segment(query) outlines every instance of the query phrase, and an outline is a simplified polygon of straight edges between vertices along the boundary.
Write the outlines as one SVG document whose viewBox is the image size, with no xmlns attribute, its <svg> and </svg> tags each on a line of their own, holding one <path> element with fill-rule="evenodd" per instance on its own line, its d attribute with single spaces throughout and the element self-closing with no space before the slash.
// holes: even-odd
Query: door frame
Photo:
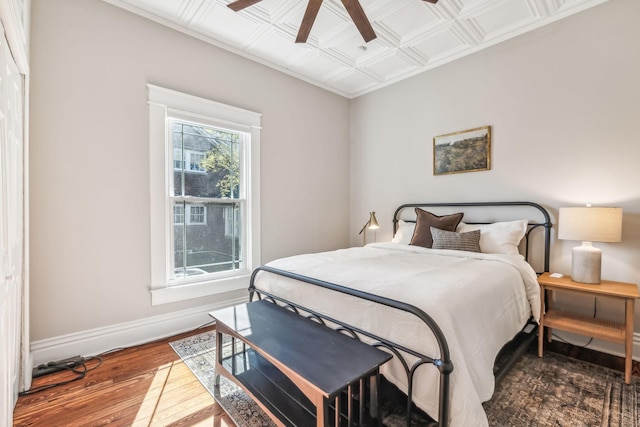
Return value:
<svg viewBox="0 0 640 427">
<path fill-rule="evenodd" d="M 30 387 L 32 378 L 32 362 L 30 348 L 29 321 L 29 199 L 29 96 L 30 79 L 28 48 L 28 34 L 30 26 L 31 0 L 0 0 L 0 20 L 4 29 L 4 33 L 13 58 L 20 74 L 22 75 L 22 91 L 23 103 L 22 107 L 23 119 L 23 130 L 22 153 L 23 160 L 22 177 L 23 192 L 22 197 L 23 225 L 22 270 L 21 303 L 19 321 L 21 325 L 19 341 L 20 351 L 18 390 L 25 390 Z"/>
</svg>

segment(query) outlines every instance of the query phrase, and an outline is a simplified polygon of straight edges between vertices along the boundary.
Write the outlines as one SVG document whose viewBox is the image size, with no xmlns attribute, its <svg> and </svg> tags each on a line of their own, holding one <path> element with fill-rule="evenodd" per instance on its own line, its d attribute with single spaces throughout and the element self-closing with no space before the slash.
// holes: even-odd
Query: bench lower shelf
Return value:
<svg viewBox="0 0 640 427">
<path fill-rule="evenodd" d="M 316 424 L 315 405 L 296 387 L 294 383 L 272 364 L 253 349 L 247 348 L 244 352 L 238 353 L 233 357 L 229 356 L 223 359 L 223 365 L 225 369 L 221 374 L 239 383 L 254 399 L 262 404 L 270 413 L 276 417 L 286 426 L 311 426 Z"/>
</svg>

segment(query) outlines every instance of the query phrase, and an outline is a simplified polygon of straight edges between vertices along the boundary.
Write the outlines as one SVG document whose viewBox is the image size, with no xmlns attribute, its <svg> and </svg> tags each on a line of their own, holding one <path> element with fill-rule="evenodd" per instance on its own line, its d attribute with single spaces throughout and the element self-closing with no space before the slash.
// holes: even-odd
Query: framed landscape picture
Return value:
<svg viewBox="0 0 640 427">
<path fill-rule="evenodd" d="M 439 136 L 433 137 L 433 165 L 434 175 L 439 175 L 468 172 L 481 171 L 490 169 L 490 159 L 491 137 L 490 126 L 481 127 Z"/>
</svg>

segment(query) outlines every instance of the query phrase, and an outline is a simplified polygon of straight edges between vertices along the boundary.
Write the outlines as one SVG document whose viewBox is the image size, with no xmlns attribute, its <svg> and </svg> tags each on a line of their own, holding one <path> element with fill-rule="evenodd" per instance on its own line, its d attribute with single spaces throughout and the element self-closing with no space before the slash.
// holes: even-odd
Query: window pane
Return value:
<svg viewBox="0 0 640 427">
<path fill-rule="evenodd" d="M 174 212 L 174 225 L 179 224 L 183 224 L 184 222 L 184 205 L 183 203 L 174 204 L 173 210 Z"/>
<path fill-rule="evenodd" d="M 171 125 L 173 138 L 174 156 L 174 195 L 215 198 L 239 198 L 239 178 L 240 174 L 239 157 L 240 134 L 239 133 L 202 125 L 196 125 L 172 119 Z"/>
<path fill-rule="evenodd" d="M 179 171 L 183 168 L 182 161 L 183 154 L 181 149 L 175 149 L 174 147 L 174 169 Z"/>
<path fill-rule="evenodd" d="M 203 274 L 239 269 L 242 259 L 240 232 L 241 228 L 239 223 L 241 219 L 240 211 L 241 203 L 225 204 L 196 204 L 184 203 L 184 210 L 190 220 L 185 224 L 174 223 L 174 278 L 180 278 Z M 174 219 L 176 216 L 175 209 L 183 203 L 177 203 L 174 207 Z M 231 217 L 230 228 L 228 221 L 227 217 Z M 202 220 L 202 222 L 194 222 L 194 220 Z"/>
<path fill-rule="evenodd" d="M 238 204 L 233 206 L 225 206 L 224 210 L 225 230 L 225 236 L 229 237 L 234 236 L 238 236 L 240 233 L 240 210 Z"/>
</svg>

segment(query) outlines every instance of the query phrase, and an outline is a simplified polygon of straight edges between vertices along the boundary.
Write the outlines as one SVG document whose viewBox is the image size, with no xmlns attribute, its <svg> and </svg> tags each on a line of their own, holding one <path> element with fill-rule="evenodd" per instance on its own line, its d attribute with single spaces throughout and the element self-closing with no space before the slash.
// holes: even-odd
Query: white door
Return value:
<svg viewBox="0 0 640 427">
<path fill-rule="evenodd" d="M 12 415 L 18 392 L 21 359 L 20 351 L 24 254 L 23 185 L 23 148 L 24 144 L 23 133 L 24 120 L 23 77 L 19 72 L 7 43 L 4 30 L 0 22 L 0 191 L 1 195 L 0 216 L 0 425 L 12 425 Z"/>
</svg>

